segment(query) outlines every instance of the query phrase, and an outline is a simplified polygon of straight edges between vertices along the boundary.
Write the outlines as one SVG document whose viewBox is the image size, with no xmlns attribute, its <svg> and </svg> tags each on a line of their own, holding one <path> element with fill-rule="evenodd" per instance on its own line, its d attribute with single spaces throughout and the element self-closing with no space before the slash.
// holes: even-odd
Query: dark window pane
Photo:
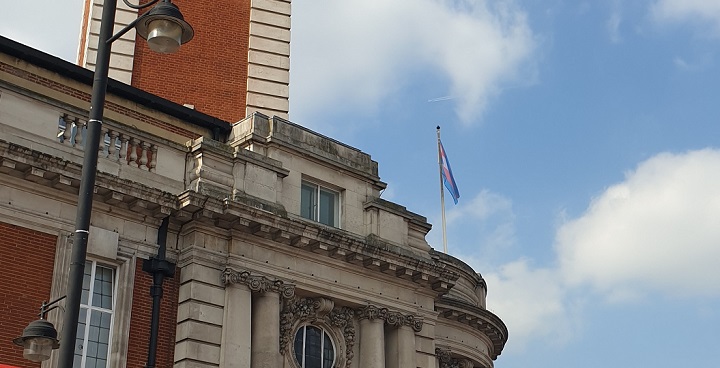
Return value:
<svg viewBox="0 0 720 368">
<path fill-rule="evenodd" d="M 101 321 L 100 323 L 100 327 L 108 329 L 110 328 L 111 318 L 111 314 L 109 313 L 102 313 Z"/>
<path fill-rule="evenodd" d="M 331 368 L 333 364 L 334 360 L 334 349 L 332 343 L 328 334 L 324 332 L 323 355 L 323 368 Z"/>
<path fill-rule="evenodd" d="M 317 200 L 316 195 L 317 187 L 306 184 L 302 184 L 301 189 L 301 216 L 308 219 L 313 220 L 317 220 L 316 211 Z"/>
<path fill-rule="evenodd" d="M 330 226 L 336 226 L 336 194 L 332 192 L 324 190 L 320 190 L 320 199 L 319 203 L 320 209 L 320 217 L 319 222 Z"/>
<path fill-rule="evenodd" d="M 302 368 L 303 356 L 304 354 L 303 349 L 304 333 L 305 329 L 306 328 L 302 327 L 297 331 L 294 343 L 295 355 L 296 361 L 299 363 Z"/>
</svg>

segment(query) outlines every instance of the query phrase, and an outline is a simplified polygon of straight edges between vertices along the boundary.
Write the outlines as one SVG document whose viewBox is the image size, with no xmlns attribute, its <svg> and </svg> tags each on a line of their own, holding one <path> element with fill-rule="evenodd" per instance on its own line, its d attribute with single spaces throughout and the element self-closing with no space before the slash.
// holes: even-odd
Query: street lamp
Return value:
<svg viewBox="0 0 720 368">
<path fill-rule="evenodd" d="M 53 324 L 46 320 L 46 316 L 48 312 L 58 307 L 56 303 L 65 298 L 65 295 L 49 303 L 44 301 L 40 308 L 39 319 L 30 323 L 23 331 L 22 336 L 12 340 L 17 345 L 23 347 L 23 356 L 27 359 L 36 362 L 40 362 L 50 358 L 51 352 L 59 347 L 59 342 L 57 338 L 57 333 Z"/>
<path fill-rule="evenodd" d="M 104 0 L 91 98 L 91 104 L 87 126 L 87 138 L 84 149 L 84 157 L 78 197 L 78 203 L 67 288 L 67 298 L 60 341 L 58 368 L 73 368 L 74 348 L 81 302 L 81 296 L 94 189 L 97 171 L 98 149 L 101 138 L 101 130 L 108 79 L 109 62 L 112 43 L 135 26 L 139 35 L 148 40 L 149 48 L 164 53 L 176 52 L 180 45 L 192 39 L 194 33 L 191 26 L 185 21 L 177 7 L 168 0 L 153 0 L 143 5 L 135 5 L 123 0 L 126 5 L 134 9 L 146 8 L 159 2 L 157 6 L 141 16 L 114 35 L 112 35 L 117 4 L 115 0 Z"/>
</svg>

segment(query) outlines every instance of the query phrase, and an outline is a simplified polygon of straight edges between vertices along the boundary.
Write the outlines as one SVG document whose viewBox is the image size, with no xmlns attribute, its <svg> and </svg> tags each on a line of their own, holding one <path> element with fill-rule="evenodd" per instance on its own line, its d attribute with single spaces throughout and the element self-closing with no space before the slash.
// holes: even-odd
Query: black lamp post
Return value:
<svg viewBox="0 0 720 368">
<path fill-rule="evenodd" d="M 136 6 L 124 0 L 125 4 L 134 9 L 145 8 L 160 2 L 157 6 L 141 16 L 116 34 L 112 35 L 116 9 L 116 0 L 105 0 L 103 6 L 96 63 L 94 75 L 82 172 L 79 190 L 75 232 L 73 242 L 67 288 L 67 294 L 59 354 L 59 368 L 73 368 L 74 348 L 80 309 L 83 279 L 92 207 L 93 195 L 96 177 L 99 144 L 101 139 L 101 129 L 108 78 L 109 62 L 112 42 L 119 38 L 133 27 L 137 27 L 138 34 L 147 40 L 151 49 L 163 53 L 170 53 L 176 51 L 180 45 L 192 39 L 194 33 L 191 26 L 185 22 L 178 8 L 168 0 L 152 0 L 145 4 Z"/>
</svg>

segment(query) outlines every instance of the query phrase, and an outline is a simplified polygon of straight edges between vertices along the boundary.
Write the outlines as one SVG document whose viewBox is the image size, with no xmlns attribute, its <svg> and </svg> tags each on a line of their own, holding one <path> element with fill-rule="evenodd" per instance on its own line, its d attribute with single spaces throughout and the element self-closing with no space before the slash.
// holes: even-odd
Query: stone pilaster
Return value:
<svg viewBox="0 0 720 368">
<path fill-rule="evenodd" d="M 252 309 L 251 296 L 251 292 L 248 286 L 243 284 L 232 284 L 226 286 L 226 297 L 223 322 L 222 334 L 220 366 L 224 368 L 250 368 L 251 346 L 252 342 L 251 335 L 247 332 L 251 331 Z"/>
<path fill-rule="evenodd" d="M 257 294 L 253 298 L 252 340 L 252 347 L 251 358 L 253 368 L 274 368 L 282 366 L 282 357 L 279 346 L 280 338 L 280 294 L 271 291 Z"/>
<path fill-rule="evenodd" d="M 388 331 L 387 338 L 385 342 L 386 358 L 386 368 L 396 368 L 411 367 L 415 366 L 415 333 L 412 328 L 406 325 L 402 325 Z"/>
</svg>

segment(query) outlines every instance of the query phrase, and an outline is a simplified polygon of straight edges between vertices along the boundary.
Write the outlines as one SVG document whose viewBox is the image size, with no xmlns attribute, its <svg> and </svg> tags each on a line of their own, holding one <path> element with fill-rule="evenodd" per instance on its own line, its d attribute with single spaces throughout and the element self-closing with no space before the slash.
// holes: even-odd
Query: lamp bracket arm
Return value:
<svg viewBox="0 0 720 368">
<path fill-rule="evenodd" d="M 46 314 L 51 311 L 59 307 L 59 306 L 55 304 L 62 300 L 66 298 L 66 295 L 63 296 L 58 298 L 50 302 L 43 302 L 43 303 L 40 308 L 40 313 L 37 315 L 39 315 L 41 319 L 45 319 Z"/>
<path fill-rule="evenodd" d="M 126 33 L 135 27 L 136 24 L 145 17 L 148 13 L 144 13 L 144 14 L 140 16 L 134 20 L 107 40 L 104 42 L 108 45 L 109 45 L 121 37 Z"/>
<path fill-rule="evenodd" d="M 123 0 L 124 4 L 133 9 L 142 9 L 153 5 L 159 1 L 160 0 L 152 0 L 149 2 L 145 4 L 141 4 L 135 5 L 131 3 L 127 0 Z M 164 0 L 162 1 L 166 1 L 168 0 Z"/>
</svg>

